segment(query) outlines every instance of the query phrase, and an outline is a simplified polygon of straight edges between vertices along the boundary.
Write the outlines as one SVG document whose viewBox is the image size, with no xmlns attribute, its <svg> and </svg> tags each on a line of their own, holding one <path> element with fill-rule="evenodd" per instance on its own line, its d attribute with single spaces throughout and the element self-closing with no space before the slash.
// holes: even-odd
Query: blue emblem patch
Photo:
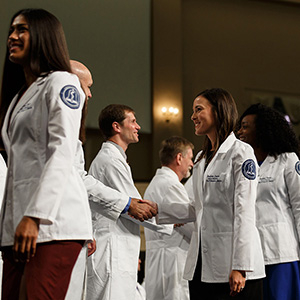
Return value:
<svg viewBox="0 0 300 300">
<path fill-rule="evenodd" d="M 300 161 L 298 161 L 295 165 L 296 172 L 300 175 Z"/>
<path fill-rule="evenodd" d="M 73 109 L 75 109 L 79 108 L 80 104 L 80 95 L 76 87 L 72 85 L 67 85 L 63 87 L 60 92 L 60 96 L 63 102 L 69 107 Z"/>
<path fill-rule="evenodd" d="M 251 159 L 249 159 L 245 161 L 242 166 L 242 172 L 245 177 L 250 180 L 254 180 L 256 177 L 256 167 L 254 161 Z"/>
</svg>

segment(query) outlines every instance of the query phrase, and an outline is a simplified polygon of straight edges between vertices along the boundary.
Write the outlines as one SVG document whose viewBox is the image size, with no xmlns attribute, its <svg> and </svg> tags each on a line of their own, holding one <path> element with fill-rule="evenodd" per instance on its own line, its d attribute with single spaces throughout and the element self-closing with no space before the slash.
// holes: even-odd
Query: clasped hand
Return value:
<svg viewBox="0 0 300 300">
<path fill-rule="evenodd" d="M 157 214 L 158 210 L 157 204 L 154 202 L 149 200 L 145 200 L 132 198 L 130 206 L 128 212 L 129 215 L 142 222 L 149 219 L 153 217 Z"/>
</svg>

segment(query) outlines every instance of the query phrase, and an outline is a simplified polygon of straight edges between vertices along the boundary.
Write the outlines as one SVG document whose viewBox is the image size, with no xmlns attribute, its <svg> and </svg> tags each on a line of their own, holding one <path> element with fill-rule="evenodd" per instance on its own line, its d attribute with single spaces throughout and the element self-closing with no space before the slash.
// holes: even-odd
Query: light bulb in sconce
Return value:
<svg viewBox="0 0 300 300">
<path fill-rule="evenodd" d="M 162 114 L 165 119 L 166 122 L 170 122 L 170 120 L 174 117 L 176 117 L 179 113 L 179 109 L 175 107 L 162 107 L 161 112 L 162 110 Z"/>
</svg>

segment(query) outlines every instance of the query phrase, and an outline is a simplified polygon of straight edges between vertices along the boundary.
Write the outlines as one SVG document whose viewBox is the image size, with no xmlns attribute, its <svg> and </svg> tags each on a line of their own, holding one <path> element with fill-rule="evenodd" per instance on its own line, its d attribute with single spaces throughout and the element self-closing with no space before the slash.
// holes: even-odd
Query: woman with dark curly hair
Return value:
<svg viewBox="0 0 300 300">
<path fill-rule="evenodd" d="M 239 138 L 252 146 L 260 167 L 256 209 L 257 225 L 261 238 L 266 268 L 266 277 L 264 281 L 264 299 L 281 300 L 289 300 L 300 299 L 300 237 L 300 173 L 299 150 L 299 142 L 293 130 L 283 115 L 273 109 L 261 104 L 256 104 L 249 107 L 240 118 L 240 128 L 238 132 Z"/>
</svg>

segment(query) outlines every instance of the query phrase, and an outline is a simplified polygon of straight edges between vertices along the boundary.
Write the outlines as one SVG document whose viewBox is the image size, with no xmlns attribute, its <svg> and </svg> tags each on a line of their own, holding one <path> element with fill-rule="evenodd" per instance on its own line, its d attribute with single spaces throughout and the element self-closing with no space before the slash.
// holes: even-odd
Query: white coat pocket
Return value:
<svg viewBox="0 0 300 300">
<path fill-rule="evenodd" d="M 222 233 L 214 234 L 212 238 L 212 255 L 211 253 L 212 261 L 212 268 L 214 273 L 216 277 L 217 280 L 219 276 L 224 278 L 224 274 L 228 274 L 228 278 L 231 271 L 232 255 L 232 233 L 230 232 L 224 232 Z"/>
</svg>

